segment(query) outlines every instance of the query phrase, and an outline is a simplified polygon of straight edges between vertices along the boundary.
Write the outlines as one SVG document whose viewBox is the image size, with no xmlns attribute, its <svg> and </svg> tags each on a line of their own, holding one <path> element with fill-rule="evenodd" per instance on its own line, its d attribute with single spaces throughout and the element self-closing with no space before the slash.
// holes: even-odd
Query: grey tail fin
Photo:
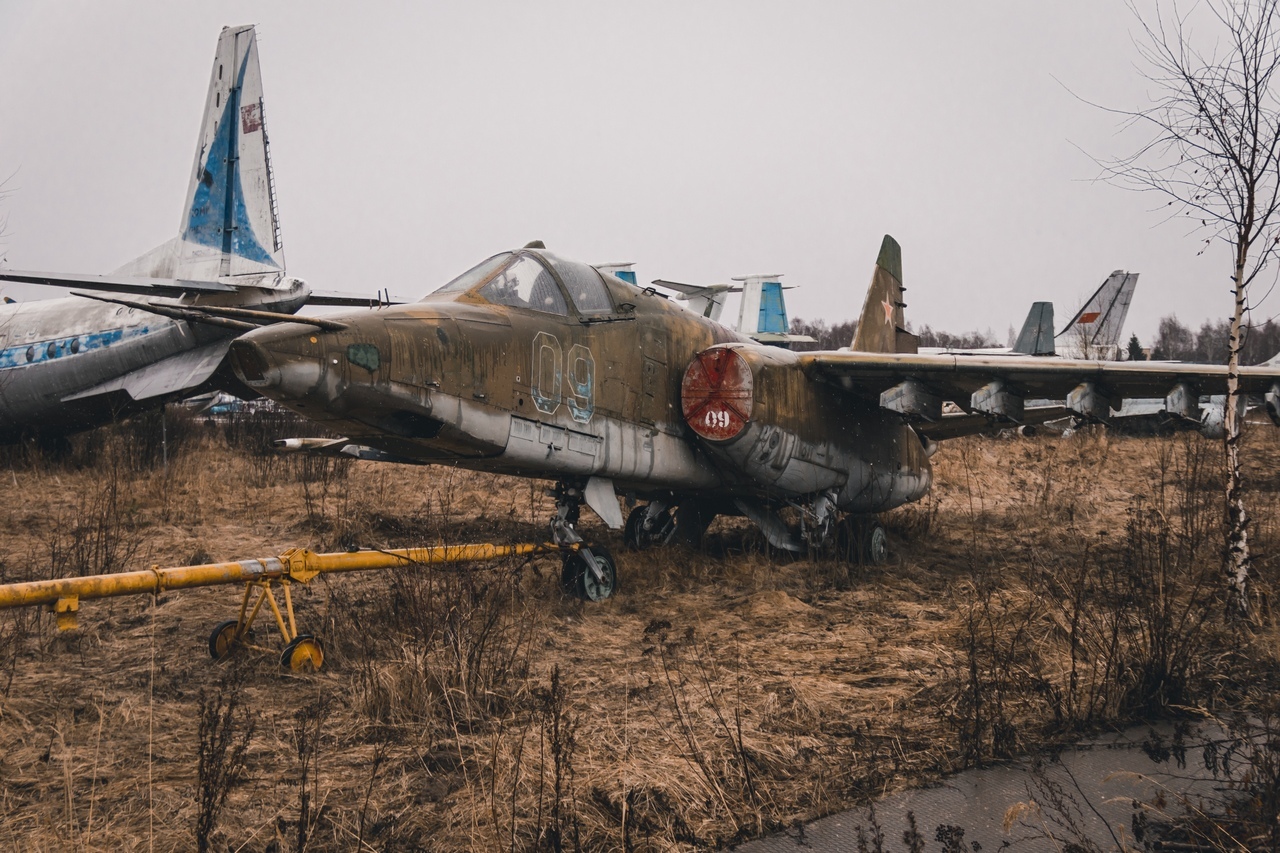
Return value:
<svg viewBox="0 0 1280 853">
<path fill-rule="evenodd" d="M 851 347 L 855 351 L 887 353 L 914 353 L 918 351 L 918 338 L 905 329 L 902 273 L 901 250 L 896 240 L 889 235 L 884 235 L 872 279 Z"/>
<path fill-rule="evenodd" d="M 1052 302 L 1034 302 L 1013 348 L 1013 352 L 1035 356 L 1055 356 L 1054 317 Z"/>
</svg>

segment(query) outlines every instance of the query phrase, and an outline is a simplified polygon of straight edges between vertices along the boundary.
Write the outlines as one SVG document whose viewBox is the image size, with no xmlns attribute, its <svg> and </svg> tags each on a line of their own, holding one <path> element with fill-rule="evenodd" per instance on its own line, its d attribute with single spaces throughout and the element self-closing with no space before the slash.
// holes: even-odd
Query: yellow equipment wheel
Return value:
<svg viewBox="0 0 1280 853">
<path fill-rule="evenodd" d="M 233 651 L 238 642 L 236 631 L 239 622 L 233 619 L 221 622 L 213 630 L 209 639 L 209 651 L 212 658 L 218 660 L 224 659 Z"/>
<path fill-rule="evenodd" d="M 318 640 L 310 635 L 299 635 L 286 646 L 281 655 L 281 666 L 286 667 L 293 671 L 317 671 L 321 668 L 324 658 L 323 648 Z"/>
</svg>

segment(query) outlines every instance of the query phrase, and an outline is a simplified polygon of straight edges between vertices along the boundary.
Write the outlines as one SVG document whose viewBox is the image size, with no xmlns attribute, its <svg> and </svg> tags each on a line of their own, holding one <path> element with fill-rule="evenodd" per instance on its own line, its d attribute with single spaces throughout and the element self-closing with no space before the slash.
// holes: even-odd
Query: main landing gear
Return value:
<svg viewBox="0 0 1280 853">
<path fill-rule="evenodd" d="M 624 530 L 624 541 L 628 549 L 638 551 L 660 546 L 681 545 L 696 548 L 701 545 L 702 537 L 715 515 L 688 499 L 674 506 L 670 499 L 656 499 L 646 504 L 637 506 L 629 513 Z"/>
<path fill-rule="evenodd" d="M 834 547 L 837 556 L 850 562 L 865 565 L 883 565 L 888 559 L 888 543 L 886 529 L 875 516 L 849 514 L 841 518 L 835 502 L 835 494 L 827 492 L 816 496 L 805 504 L 799 505 L 802 537 L 812 552 L 829 552 Z"/>
<path fill-rule="evenodd" d="M 889 558 L 887 533 L 883 524 L 873 516 L 848 516 L 841 523 L 841 528 L 836 539 L 839 554 L 850 562 L 874 566 L 884 565 Z"/>
<path fill-rule="evenodd" d="M 563 548 L 578 546 L 566 552 L 562 566 L 561 583 L 563 591 L 584 601 L 599 602 L 609 598 L 617 588 L 617 570 L 613 558 L 603 546 L 587 544 L 576 530 L 581 505 L 585 500 L 582 488 L 561 482 L 550 493 L 556 500 L 556 512 L 551 521 L 551 539 L 554 544 Z"/>
</svg>

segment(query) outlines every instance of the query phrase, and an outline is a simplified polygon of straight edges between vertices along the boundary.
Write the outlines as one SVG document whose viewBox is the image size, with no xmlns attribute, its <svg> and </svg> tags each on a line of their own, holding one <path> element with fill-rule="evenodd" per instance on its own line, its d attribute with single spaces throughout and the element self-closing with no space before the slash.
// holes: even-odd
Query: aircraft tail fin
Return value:
<svg viewBox="0 0 1280 853">
<path fill-rule="evenodd" d="M 1036 356 L 1050 356 L 1055 354 L 1055 345 L 1053 303 L 1049 302 L 1034 302 L 1013 348 L 1013 352 Z"/>
<path fill-rule="evenodd" d="M 785 335 L 789 333 L 789 322 L 779 274 L 769 275 L 753 275 L 733 279 L 742 282 L 742 295 L 739 308 L 738 331 L 749 336 L 760 334 Z"/>
<path fill-rule="evenodd" d="M 905 329 L 904 310 L 906 306 L 903 297 L 901 250 L 896 240 L 889 235 L 884 235 L 872 279 L 851 347 L 854 351 L 888 353 L 914 353 L 918 351 L 918 338 Z"/>
<path fill-rule="evenodd" d="M 1108 277 L 1057 336 L 1060 350 L 1066 350 L 1078 356 L 1088 358 L 1114 358 L 1139 274 L 1116 270 Z"/>
<path fill-rule="evenodd" d="M 284 260 L 265 118 L 261 75 L 254 26 L 224 27 L 217 43 L 196 154 L 177 237 L 120 268 L 116 273 L 146 277 L 209 280 L 230 276 L 276 274 L 284 270 Z"/>
</svg>

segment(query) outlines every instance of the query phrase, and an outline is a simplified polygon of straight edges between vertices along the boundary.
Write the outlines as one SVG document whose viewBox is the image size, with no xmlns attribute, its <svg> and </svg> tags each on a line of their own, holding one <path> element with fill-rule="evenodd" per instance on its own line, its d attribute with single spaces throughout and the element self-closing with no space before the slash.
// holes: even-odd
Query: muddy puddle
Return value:
<svg viewBox="0 0 1280 853">
<path fill-rule="evenodd" d="M 779 853 L 802 850 L 818 853 L 859 850 L 859 829 L 873 851 L 874 826 L 878 824 L 886 851 L 910 850 L 913 828 L 924 850 L 1061 851 L 1074 844 L 1086 849 L 1141 849 L 1134 836 L 1135 804 L 1208 794 L 1219 784 L 1204 768 L 1197 749 L 1189 748 L 1183 766 L 1175 759 L 1158 762 L 1151 757 L 1151 745 L 1167 745 L 1174 734 L 1171 724 L 1154 727 L 1143 726 L 1088 741 L 1062 751 L 1058 756 L 1021 759 L 1009 764 L 959 773 L 935 787 L 899 792 L 876 802 L 873 815 L 867 807 L 843 812 L 734 848 L 741 853 Z M 1190 743 L 1201 743 L 1216 732 L 1202 727 L 1187 738 Z"/>
</svg>

